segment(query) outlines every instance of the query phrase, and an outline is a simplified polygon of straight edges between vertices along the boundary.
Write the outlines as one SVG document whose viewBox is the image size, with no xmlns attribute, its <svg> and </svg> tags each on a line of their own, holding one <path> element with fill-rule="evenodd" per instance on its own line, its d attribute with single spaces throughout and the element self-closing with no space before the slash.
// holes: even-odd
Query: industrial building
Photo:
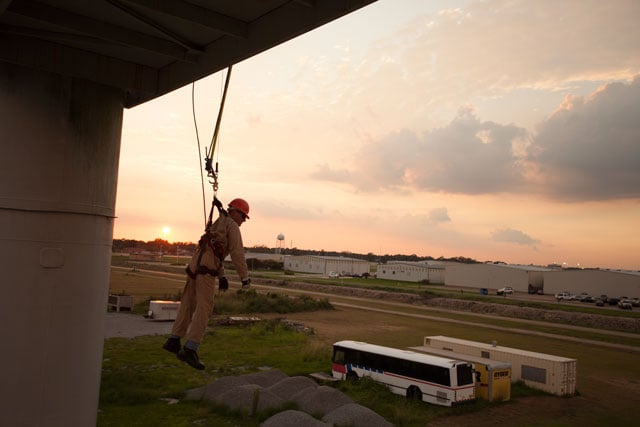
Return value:
<svg viewBox="0 0 640 427">
<path fill-rule="evenodd" d="M 378 264 L 377 268 L 376 277 L 382 279 L 416 282 L 421 282 L 426 281 L 430 283 L 445 284 L 445 266 L 439 262 L 421 261 L 419 262 L 390 262 L 383 264 Z"/>
<path fill-rule="evenodd" d="M 640 272 L 632 271 L 589 269 L 569 269 L 557 267 L 546 267 L 530 265 L 516 265 L 500 263 L 484 263 L 426 262 L 391 262 L 377 265 L 377 277 L 383 279 L 413 282 L 419 282 L 427 280 L 431 283 L 443 284 L 447 286 L 487 289 L 492 293 L 501 288 L 511 287 L 517 292 L 555 294 L 564 291 L 574 294 L 587 293 L 593 296 L 605 295 L 616 297 L 640 297 Z"/>
<path fill-rule="evenodd" d="M 338 275 L 351 276 L 360 276 L 370 273 L 370 262 L 358 259 L 346 257 L 327 256 L 305 255 L 300 256 L 284 256 L 284 269 L 289 271 L 315 274 L 328 275 L 333 272 Z"/>
<path fill-rule="evenodd" d="M 566 291 L 576 294 L 583 292 L 596 296 L 603 294 L 616 297 L 624 296 L 631 297 L 640 297 L 640 272 L 609 270 L 577 269 L 566 269 L 564 270 L 556 270 L 545 272 L 544 279 L 545 293 L 554 294 L 562 291 Z"/>
<path fill-rule="evenodd" d="M 445 285 L 493 289 L 498 289 L 508 286 L 512 287 L 515 291 L 523 292 L 527 292 L 530 285 L 538 289 L 544 289 L 544 274 L 549 268 L 534 266 L 511 265 L 502 263 L 481 263 L 469 264 L 465 263 L 445 262 Z"/>
</svg>

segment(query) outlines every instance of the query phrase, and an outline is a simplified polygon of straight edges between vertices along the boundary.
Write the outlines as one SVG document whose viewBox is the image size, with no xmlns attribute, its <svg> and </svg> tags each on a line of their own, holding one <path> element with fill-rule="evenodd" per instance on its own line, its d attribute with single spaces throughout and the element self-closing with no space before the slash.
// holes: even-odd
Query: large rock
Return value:
<svg viewBox="0 0 640 427">
<path fill-rule="evenodd" d="M 262 427 L 315 427 L 338 426 L 365 427 L 389 427 L 393 425 L 373 411 L 356 403 L 348 396 L 336 389 L 326 386 L 320 386 L 308 377 L 300 376 L 289 377 L 277 369 L 234 377 L 222 377 L 204 387 L 194 389 L 187 391 L 187 399 L 204 399 L 224 405 L 232 409 L 244 411 L 250 415 L 263 411 L 281 408 L 288 402 L 295 403 L 300 410 L 287 410 L 274 415 L 261 424 Z M 321 421 L 311 415 L 324 417 Z"/>
<path fill-rule="evenodd" d="M 262 427 L 332 427 L 332 424 L 327 424 L 314 418 L 310 415 L 304 412 L 292 410 L 287 410 L 274 415 L 259 425 Z"/>
<path fill-rule="evenodd" d="M 220 394 L 214 401 L 223 404 L 232 409 L 247 411 L 251 416 L 257 412 L 281 406 L 285 401 L 257 384 L 240 385 L 230 389 L 224 393 Z"/>
<path fill-rule="evenodd" d="M 291 397 L 291 400 L 297 404 L 302 411 L 313 414 L 326 414 L 343 405 L 353 403 L 353 400 L 340 391 L 327 386 L 320 386 L 315 388 L 305 388 Z"/>
<path fill-rule="evenodd" d="M 323 421 L 333 426 L 366 427 L 393 427 L 393 424 L 389 422 L 379 415 L 370 409 L 361 405 L 355 403 L 351 403 L 339 407 L 327 414 L 322 419 Z"/>
<path fill-rule="evenodd" d="M 292 377 L 288 377 L 269 387 L 268 390 L 285 400 L 290 400 L 294 395 L 303 390 L 310 387 L 314 388 L 318 387 L 318 384 L 310 378 L 302 376 L 296 376 Z"/>
</svg>

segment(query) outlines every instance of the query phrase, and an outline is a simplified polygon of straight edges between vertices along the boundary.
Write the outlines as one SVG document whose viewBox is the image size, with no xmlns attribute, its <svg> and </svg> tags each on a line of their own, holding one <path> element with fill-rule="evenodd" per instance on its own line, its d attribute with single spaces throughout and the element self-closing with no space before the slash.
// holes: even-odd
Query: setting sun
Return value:
<svg viewBox="0 0 640 427">
<path fill-rule="evenodd" d="M 164 235 L 168 235 L 170 232 L 171 231 L 170 227 L 166 226 L 165 225 L 162 229 L 162 231 Z"/>
</svg>

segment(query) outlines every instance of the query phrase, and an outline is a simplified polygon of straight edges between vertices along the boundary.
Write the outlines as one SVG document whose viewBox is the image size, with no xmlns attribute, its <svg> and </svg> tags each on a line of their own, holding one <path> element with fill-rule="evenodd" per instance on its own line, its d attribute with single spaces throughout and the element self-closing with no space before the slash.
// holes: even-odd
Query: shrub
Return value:
<svg viewBox="0 0 640 427">
<path fill-rule="evenodd" d="M 231 314 L 254 313 L 291 313 L 307 311 L 330 310 L 334 308 L 327 299 L 317 299 L 304 295 L 293 297 L 286 295 L 274 293 L 261 294 L 252 289 L 248 290 L 240 290 L 234 294 L 223 294 L 216 298 L 214 309 L 215 314 L 223 314 L 227 315 Z"/>
</svg>

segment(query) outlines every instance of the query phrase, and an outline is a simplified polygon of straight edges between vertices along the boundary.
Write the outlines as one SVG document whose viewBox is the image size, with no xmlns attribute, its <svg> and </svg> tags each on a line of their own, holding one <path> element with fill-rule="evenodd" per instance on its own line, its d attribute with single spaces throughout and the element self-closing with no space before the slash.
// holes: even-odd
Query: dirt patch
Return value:
<svg viewBox="0 0 640 427">
<path fill-rule="evenodd" d="M 486 408 L 480 413 L 476 413 L 437 418 L 429 422 L 428 426 L 441 427 L 468 426 L 480 427 L 507 426 L 520 427 L 524 425 L 546 425 L 552 420 L 562 420 L 563 425 L 571 425 L 575 420 L 575 414 L 583 411 L 590 403 L 585 399 L 580 397 L 566 398 L 541 396 L 537 397 L 524 397 Z"/>
</svg>

